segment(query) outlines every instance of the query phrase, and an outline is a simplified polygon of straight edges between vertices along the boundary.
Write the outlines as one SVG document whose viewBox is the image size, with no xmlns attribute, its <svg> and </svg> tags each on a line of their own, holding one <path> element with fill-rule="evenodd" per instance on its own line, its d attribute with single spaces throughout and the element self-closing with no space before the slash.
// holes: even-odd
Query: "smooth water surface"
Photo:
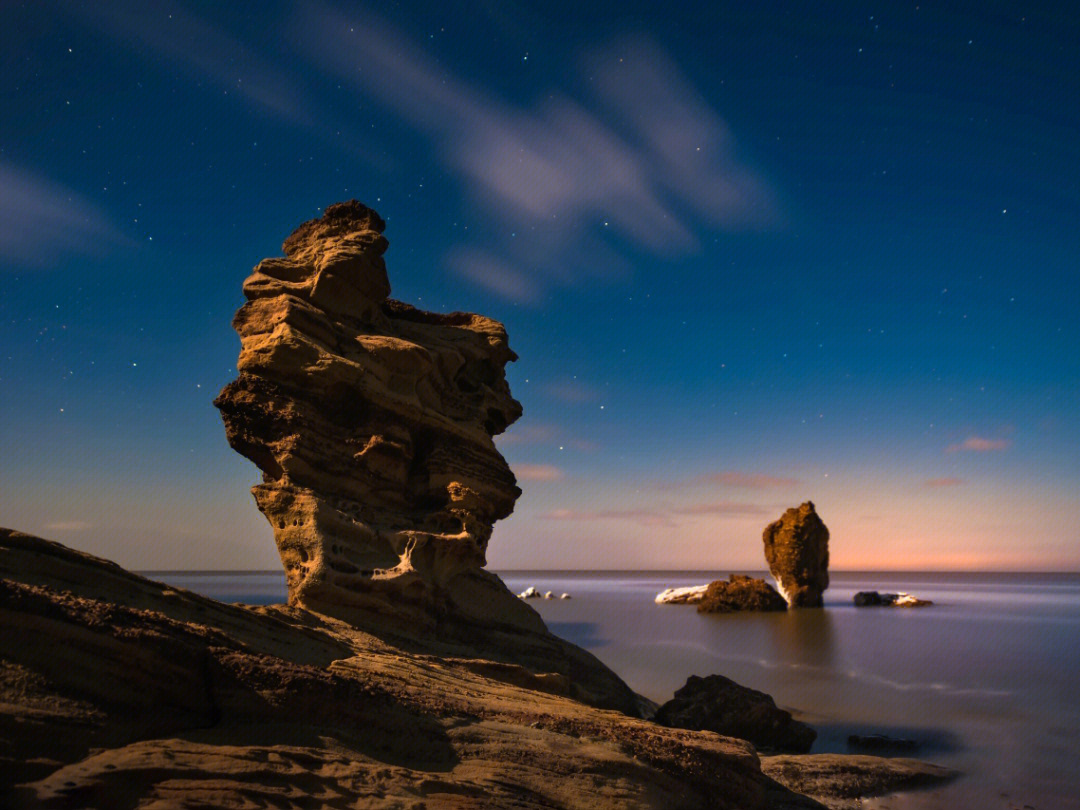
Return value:
<svg viewBox="0 0 1080 810">
<path fill-rule="evenodd" d="M 554 632 L 590 650 L 641 693 L 658 702 L 666 701 L 690 674 L 720 673 L 770 695 L 819 730 L 814 752 L 845 751 L 850 733 L 882 733 L 916 740 L 922 745 L 915 756 L 960 769 L 967 776 L 949 787 L 921 796 L 884 800 L 879 806 L 1021 808 L 1026 804 L 1039 810 L 1075 806 L 1080 780 L 1075 771 L 1080 751 L 1080 575 L 1025 574 L 833 573 L 824 609 L 758 614 L 701 615 L 690 605 L 655 605 L 654 596 L 664 588 L 705 583 L 727 572 L 537 572 L 506 572 L 502 578 L 515 593 L 531 586 L 572 596 L 569 600 L 530 600 Z M 156 573 L 153 577 L 222 600 L 262 604 L 284 601 L 285 587 L 282 573 L 184 573 Z M 851 597 L 858 590 L 907 591 L 936 602 L 926 609 L 854 608 Z"/>
</svg>

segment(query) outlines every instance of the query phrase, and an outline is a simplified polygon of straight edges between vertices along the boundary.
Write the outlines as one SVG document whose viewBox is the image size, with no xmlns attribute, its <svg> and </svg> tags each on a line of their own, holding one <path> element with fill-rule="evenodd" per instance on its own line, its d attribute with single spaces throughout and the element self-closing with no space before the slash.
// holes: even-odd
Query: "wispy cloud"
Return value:
<svg viewBox="0 0 1080 810">
<path fill-rule="evenodd" d="M 664 505 L 626 509 L 589 510 L 560 509 L 541 515 L 543 519 L 587 522 L 605 520 L 628 521 L 644 526 L 659 527 L 677 527 L 679 517 L 722 516 L 761 516 L 771 514 L 767 508 L 758 504 L 731 502 L 706 502 L 681 506 L 670 506 Z"/>
<path fill-rule="evenodd" d="M 662 511 L 647 509 L 584 510 L 560 509 L 543 514 L 542 518 L 552 520 L 561 520 L 579 522 L 608 520 L 629 521 L 645 526 L 655 527 L 659 526 L 672 527 L 676 525 L 669 515 Z"/>
<path fill-rule="evenodd" d="M 989 452 L 1007 450 L 1012 444 L 1011 439 L 994 439 L 976 436 L 970 436 L 962 442 L 949 445 L 946 449 L 947 453 L 963 452 L 967 451 L 974 452 Z"/>
<path fill-rule="evenodd" d="M 559 430 L 555 425 L 527 421 L 523 424 L 519 422 L 511 426 L 506 432 L 495 437 L 495 441 L 499 446 L 518 445 L 533 445 L 552 441 L 558 437 Z"/>
<path fill-rule="evenodd" d="M 43 177 L 0 162 L 0 255 L 22 266 L 45 265 L 63 253 L 96 253 L 105 245 L 116 241 L 119 236 L 102 211 L 70 189 Z"/>
<path fill-rule="evenodd" d="M 599 390 L 576 379 L 563 379 L 545 385 L 544 390 L 549 396 L 561 402 L 572 404 L 591 402 L 599 400 L 601 395 Z"/>
<path fill-rule="evenodd" d="M 553 481 L 562 479 L 565 476 L 562 470 L 552 465 L 516 464 L 512 469 L 518 479 L 529 481 Z"/>
<path fill-rule="evenodd" d="M 254 54 L 252 50 L 208 21 L 190 12 L 181 4 L 164 0 L 152 3 L 118 0 L 105 3 L 70 3 L 64 5 L 65 11 L 73 12 L 96 30 L 122 42 L 150 52 L 173 63 L 189 73 L 216 86 L 224 92 L 244 98 L 279 117 L 296 121 L 306 120 L 308 116 L 302 94 L 288 74 L 278 69 L 269 61 Z"/>
<path fill-rule="evenodd" d="M 655 43 L 643 37 L 621 41 L 583 56 L 581 70 L 593 77 L 591 98 L 578 98 L 553 88 L 530 107 L 515 106 L 456 76 L 392 27 L 365 13 L 362 19 L 328 7 L 307 8 L 296 20 L 297 35 L 309 57 L 339 80 L 380 103 L 429 140 L 447 170 L 457 178 L 488 221 L 500 223 L 494 240 L 499 259 L 455 256 L 453 270 L 490 291 L 515 301 L 537 301 L 537 291 L 551 284 L 570 284 L 584 273 L 619 272 L 621 252 L 678 255 L 697 250 L 699 227 L 753 228 L 773 220 L 776 209 L 766 183 L 735 157 L 732 135 L 718 114 L 701 98 L 675 64 Z"/>
<path fill-rule="evenodd" d="M 457 247 L 446 258 L 447 265 L 461 277 L 504 299 L 517 303 L 533 305 L 541 301 L 542 295 L 537 283 L 525 273 L 511 266 L 505 261 L 485 251 L 473 248 Z"/>
<path fill-rule="evenodd" d="M 741 472 L 737 470 L 725 470 L 724 472 L 710 473 L 690 478 L 688 480 L 664 485 L 664 489 L 672 489 L 705 485 L 715 486 L 734 487 L 742 489 L 781 489 L 797 486 L 799 482 L 796 478 L 790 478 L 778 475 L 767 475 L 763 473 L 755 473 Z"/>
<path fill-rule="evenodd" d="M 925 486 L 932 488 L 945 488 L 958 486 L 964 483 L 961 478 L 954 477 L 942 477 L 938 478 L 933 478 L 925 481 Z"/>
<path fill-rule="evenodd" d="M 85 521 L 75 520 L 57 521 L 47 523 L 43 525 L 43 529 L 48 531 L 69 532 L 78 532 L 87 530 L 93 528 L 93 524 Z"/>
</svg>

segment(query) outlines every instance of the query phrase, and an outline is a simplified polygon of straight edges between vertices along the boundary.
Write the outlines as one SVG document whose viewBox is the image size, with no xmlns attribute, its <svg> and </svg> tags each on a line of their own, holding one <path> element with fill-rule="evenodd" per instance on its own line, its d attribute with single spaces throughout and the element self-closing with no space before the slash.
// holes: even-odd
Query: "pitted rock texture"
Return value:
<svg viewBox="0 0 1080 810">
<path fill-rule="evenodd" d="M 779 520 L 766 527 L 763 534 L 765 556 L 771 573 L 777 582 L 780 591 L 790 607 L 822 607 L 823 593 L 829 585 L 828 568 L 828 547 L 829 531 L 816 512 L 813 502 L 807 501 L 797 508 L 787 509 Z"/>
<path fill-rule="evenodd" d="M 477 315 L 427 313 L 389 298 L 382 219 L 356 201 L 330 206 L 322 218 L 302 224 L 284 243 L 285 258 L 264 259 L 243 285 L 247 301 L 233 321 L 242 341 L 237 380 L 227 385 L 215 403 L 223 413 L 230 445 L 260 466 L 264 481 L 253 488 L 256 501 L 271 524 L 286 571 L 291 602 L 311 606 L 365 604 L 393 582 L 397 598 L 409 601 L 432 599 L 462 573 L 482 569 L 493 522 L 509 515 L 520 492 L 514 476 L 491 439 L 522 414 L 505 381 L 504 365 L 515 359 L 502 324 Z"/>
<path fill-rule="evenodd" d="M 590 655 L 551 636 L 537 613 L 512 595 L 495 575 L 483 570 L 494 522 L 510 514 L 521 489 L 492 439 L 522 414 L 503 375 L 506 364 L 516 359 L 501 323 L 469 313 L 432 314 L 392 299 L 383 254 L 387 248 L 383 222 L 373 210 L 355 201 L 329 206 L 321 218 L 304 223 L 283 243 L 284 257 L 262 260 L 242 286 L 247 300 L 233 320 L 242 342 L 237 377 L 217 397 L 230 445 L 261 468 L 263 481 L 252 488 L 258 506 L 270 522 L 287 576 L 289 602 L 363 626 L 418 637 L 456 638 L 495 651 L 514 662 L 579 673 L 597 703 L 624 708 L 636 705 L 632 691 Z"/>
</svg>

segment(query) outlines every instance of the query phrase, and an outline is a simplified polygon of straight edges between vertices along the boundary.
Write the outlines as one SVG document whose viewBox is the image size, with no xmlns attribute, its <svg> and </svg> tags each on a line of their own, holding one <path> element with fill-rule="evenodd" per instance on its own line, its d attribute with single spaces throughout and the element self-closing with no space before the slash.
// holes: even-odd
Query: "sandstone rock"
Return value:
<svg viewBox="0 0 1080 810">
<path fill-rule="evenodd" d="M 719 580 L 709 584 L 698 602 L 697 611 L 707 613 L 745 611 L 787 611 L 788 605 L 782 596 L 764 580 L 736 574 L 732 574 L 727 582 Z"/>
<path fill-rule="evenodd" d="M 691 604 L 700 602 L 709 586 L 705 585 L 680 587 L 674 588 L 667 588 L 656 596 L 654 601 L 658 604 Z"/>
<path fill-rule="evenodd" d="M 295 607 L 226 605 L 128 573 L 116 565 L 38 538 L 0 528 L 0 808 L 315 807 L 548 808 L 552 807 L 765 810 L 767 783 L 752 747 L 743 741 L 665 727 L 572 700 L 574 680 L 558 672 L 532 672 L 518 665 L 401 647 L 343 622 Z"/>
<path fill-rule="evenodd" d="M 853 598 L 854 605 L 857 607 L 876 606 L 881 606 L 883 602 L 881 594 L 876 591 L 865 591 L 856 593 Z"/>
<path fill-rule="evenodd" d="M 475 653 L 533 667 L 554 668 L 572 677 L 586 699 L 611 708 L 635 712 L 637 699 L 626 685 L 591 655 L 549 634 L 540 616 L 483 568 L 494 522 L 509 515 L 520 492 L 513 474 L 492 440 L 522 414 L 503 376 L 505 364 L 516 359 L 500 322 L 468 313 L 431 314 L 389 298 L 382 219 L 365 205 L 353 201 L 330 206 L 321 218 L 303 224 L 283 243 L 285 257 L 262 260 L 242 287 L 248 300 L 233 319 L 241 340 L 237 377 L 216 398 L 231 446 L 259 466 L 263 480 L 252 489 L 257 504 L 270 523 L 286 573 L 290 603 L 379 632 L 462 643 Z"/>
<path fill-rule="evenodd" d="M 778 783 L 800 795 L 798 799 L 791 799 L 790 794 L 769 800 L 772 808 L 804 808 L 800 800 L 803 795 L 811 797 L 828 807 L 847 810 L 862 807 L 861 799 L 907 790 L 926 788 L 942 785 L 957 778 L 957 771 L 911 759 L 878 757 L 866 755 L 807 754 L 803 755 L 779 755 L 761 758 L 763 771 Z"/>
<path fill-rule="evenodd" d="M 676 691 L 673 699 L 661 705 L 653 719 L 661 725 L 698 730 L 709 730 L 727 736 L 748 740 L 758 748 L 775 751 L 803 753 L 809 751 L 816 737 L 816 732 L 809 726 L 793 719 L 790 713 L 777 707 L 772 697 L 762 692 L 742 686 L 721 675 L 711 675 L 704 678 L 692 675 L 683 687 Z"/>
<path fill-rule="evenodd" d="M 779 520 L 766 527 L 763 534 L 765 555 L 771 573 L 777 582 L 779 590 L 790 607 L 821 607 L 823 603 L 822 594 L 829 584 L 828 571 L 828 530 L 816 513 L 813 503 L 807 501 L 797 508 L 789 508 Z"/>
<path fill-rule="evenodd" d="M 518 595 L 518 598 L 523 599 L 528 599 L 541 598 L 542 594 L 535 586 L 530 586 Z"/>
<path fill-rule="evenodd" d="M 567 600 L 572 598 L 570 594 L 565 592 L 561 594 L 559 598 L 562 600 Z"/>
</svg>

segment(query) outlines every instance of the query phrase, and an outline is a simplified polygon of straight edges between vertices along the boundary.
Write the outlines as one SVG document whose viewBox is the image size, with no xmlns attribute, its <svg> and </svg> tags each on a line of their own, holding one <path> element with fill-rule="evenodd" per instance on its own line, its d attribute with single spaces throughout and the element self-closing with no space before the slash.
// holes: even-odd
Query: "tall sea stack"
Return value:
<svg viewBox="0 0 1080 810">
<path fill-rule="evenodd" d="M 229 444 L 260 468 L 263 480 L 252 489 L 257 504 L 270 523 L 286 573 L 290 603 L 343 619 L 359 627 L 451 641 L 541 670 L 574 673 L 588 701 L 632 711 L 634 695 L 618 678 L 587 653 L 550 635 L 539 615 L 510 592 L 498 577 L 483 569 L 494 522 L 511 514 L 521 489 L 492 439 L 522 414 L 505 381 L 504 366 L 515 359 L 502 324 L 474 313 L 429 313 L 389 298 L 384 222 L 372 209 L 354 201 L 329 206 L 321 218 L 301 224 L 283 243 L 285 257 L 264 259 L 242 285 L 247 300 L 232 322 L 242 341 L 237 377 L 214 400 L 223 417 Z"/>
<path fill-rule="evenodd" d="M 777 582 L 779 590 L 791 607 L 822 607 L 823 593 L 829 585 L 828 568 L 829 557 L 828 550 L 829 531 L 816 512 L 813 502 L 808 501 L 795 508 L 788 508 L 780 519 L 766 527 L 763 534 L 764 552 L 770 571 Z"/>
</svg>

